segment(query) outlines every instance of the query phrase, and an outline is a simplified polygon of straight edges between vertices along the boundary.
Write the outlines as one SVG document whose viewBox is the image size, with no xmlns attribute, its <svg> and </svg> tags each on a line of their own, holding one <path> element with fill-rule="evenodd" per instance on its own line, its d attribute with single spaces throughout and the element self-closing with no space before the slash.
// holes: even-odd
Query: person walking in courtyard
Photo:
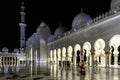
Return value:
<svg viewBox="0 0 120 80">
<path fill-rule="evenodd" d="M 80 73 L 81 75 L 85 75 L 85 69 L 84 62 L 83 59 L 80 65 Z"/>
</svg>

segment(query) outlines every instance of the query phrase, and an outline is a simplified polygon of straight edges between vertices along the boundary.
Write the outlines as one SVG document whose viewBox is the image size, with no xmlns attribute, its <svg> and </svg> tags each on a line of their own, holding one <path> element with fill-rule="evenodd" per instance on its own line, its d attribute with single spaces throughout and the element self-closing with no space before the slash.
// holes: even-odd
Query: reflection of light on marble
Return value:
<svg viewBox="0 0 120 80">
<path fill-rule="evenodd" d="M 30 70 L 31 76 L 32 78 L 33 68 L 33 64 L 31 62 L 30 66 Z"/>
<path fill-rule="evenodd" d="M 18 64 L 16 67 L 16 72 L 18 73 L 20 69 L 20 66 Z"/>
<path fill-rule="evenodd" d="M 4 73 L 6 73 L 7 75 L 8 71 L 8 65 L 5 65 L 4 68 Z"/>
<path fill-rule="evenodd" d="M 37 49 L 35 52 L 36 56 L 35 55 L 36 61 L 37 64 L 38 62 L 38 58 L 36 57 L 38 57 L 37 53 Z"/>
<path fill-rule="evenodd" d="M 33 60 L 33 54 L 32 56 L 33 52 L 32 54 L 33 51 L 31 47 L 30 51 L 31 61 Z"/>
<path fill-rule="evenodd" d="M 3 66 L 1 62 L 0 65 L 1 68 Z"/>
<path fill-rule="evenodd" d="M 36 63 L 35 65 L 35 73 L 37 76 L 37 69 L 38 65 Z"/>
<path fill-rule="evenodd" d="M 56 65 L 56 63 L 53 67 L 54 71 L 53 71 L 54 73 L 54 77 L 56 77 L 56 67 L 57 69 Z"/>
<path fill-rule="evenodd" d="M 50 75 L 52 78 L 53 74 L 52 76 L 53 72 L 53 65 L 51 65 L 50 68 Z"/>
<path fill-rule="evenodd" d="M 56 77 L 60 77 L 60 71 L 58 63 L 56 69 L 57 69 L 56 72 Z"/>
<path fill-rule="evenodd" d="M 12 73 L 14 71 L 14 67 L 12 67 Z"/>
<path fill-rule="evenodd" d="M 0 73 L 2 70 L 0 66 L 0 68 Z"/>
</svg>

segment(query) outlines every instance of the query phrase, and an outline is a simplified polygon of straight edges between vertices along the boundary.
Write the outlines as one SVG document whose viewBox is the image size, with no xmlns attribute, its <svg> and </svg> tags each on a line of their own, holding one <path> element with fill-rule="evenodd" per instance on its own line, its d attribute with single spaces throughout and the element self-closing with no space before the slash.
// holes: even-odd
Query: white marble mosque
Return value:
<svg viewBox="0 0 120 80">
<path fill-rule="evenodd" d="M 45 22 L 41 22 L 37 29 L 35 33 L 33 33 L 25 42 L 25 29 L 27 25 L 26 26 L 25 19 L 25 15 L 24 8 L 25 10 L 24 2 L 22 2 L 21 11 L 20 13 L 21 17 L 21 23 L 19 23 L 20 29 L 20 49 L 15 48 L 13 53 L 9 53 L 9 52 L 8 48 L 4 47 L 0 53 L 0 62 L 2 63 L 9 61 L 13 62 L 14 61 L 18 62 L 22 62 L 24 61 L 28 63 L 32 63 L 41 64 L 42 70 L 45 70 L 49 63 L 56 64 L 65 67 L 67 63 L 67 65 L 71 65 L 76 66 L 78 62 L 80 62 L 83 60 L 86 64 L 86 66 L 93 66 L 94 61 L 98 60 L 98 66 L 106 67 L 107 66 L 112 67 L 116 67 L 120 65 L 120 0 L 111 0 L 111 3 L 109 12 L 106 12 L 92 19 L 88 13 L 82 12 L 82 11 L 75 16 L 71 24 L 71 30 L 67 31 L 67 30 L 64 26 L 60 26 L 55 30 L 54 34 L 51 34 L 51 31 L 49 27 Z"/>
<path fill-rule="evenodd" d="M 97 60 L 98 62 L 98 66 L 102 66 L 103 67 L 107 66 L 111 67 L 115 67 L 120 65 L 120 0 L 112 0 L 111 3 L 109 12 L 106 12 L 92 19 L 87 13 L 81 11 L 78 15 L 75 16 L 71 24 L 71 30 L 67 31 L 65 27 L 61 26 L 60 26 L 55 30 L 54 34 L 51 34 L 51 31 L 49 27 L 45 22 L 41 22 L 36 31 L 31 37 L 27 39 L 26 44 L 25 52 L 27 61 L 32 62 L 43 64 L 43 63 L 47 65 L 49 63 L 56 63 L 61 66 L 65 66 L 67 64 L 76 66 L 77 63 L 82 61 L 83 60 L 86 64 L 88 66 L 93 66 L 93 62 Z"/>
<path fill-rule="evenodd" d="M 30 79 L 36 80 L 40 79 L 41 80 L 102 80 L 119 80 L 120 78 L 120 25 L 120 0 L 111 0 L 110 9 L 109 11 L 102 14 L 92 19 L 89 14 L 86 13 L 82 11 L 75 16 L 71 24 L 71 29 L 67 32 L 67 28 L 61 25 L 55 30 L 54 34 L 51 34 L 51 31 L 49 27 L 44 21 L 40 23 L 40 24 L 34 33 L 27 39 L 25 39 L 25 30 L 27 25 L 25 22 L 25 16 L 26 14 L 24 10 L 25 10 L 24 2 L 22 2 L 21 11 L 20 13 L 21 17 L 21 22 L 19 23 L 20 29 L 20 47 L 19 49 L 15 48 L 12 53 L 8 51 L 10 50 L 6 47 L 2 48 L 2 50 L 0 53 L 0 80 L 12 80 L 16 79 L 23 80 L 21 79 L 28 80 L 32 80 Z M 78 69 L 77 64 L 78 63 L 82 61 L 86 62 L 85 63 L 85 71 L 86 75 L 82 76 L 78 74 L 79 67 Z M 97 67 L 93 65 L 96 60 L 98 63 Z"/>
</svg>

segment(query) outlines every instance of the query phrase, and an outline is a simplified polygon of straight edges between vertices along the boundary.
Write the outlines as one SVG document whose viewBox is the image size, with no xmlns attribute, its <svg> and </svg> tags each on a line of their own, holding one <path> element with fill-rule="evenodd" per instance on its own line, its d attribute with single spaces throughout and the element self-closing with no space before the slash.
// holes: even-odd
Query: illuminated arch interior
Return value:
<svg viewBox="0 0 120 80">
<path fill-rule="evenodd" d="M 57 54 L 59 59 L 61 56 L 61 49 L 59 47 L 58 52 Z"/>
<path fill-rule="evenodd" d="M 88 56 L 90 54 L 91 46 L 90 41 L 89 43 L 88 41 L 84 43 L 83 46 L 83 51 L 86 50 L 86 55 Z"/>
<path fill-rule="evenodd" d="M 73 49 L 72 46 L 69 46 L 68 49 L 68 56 L 71 57 L 72 57 L 72 53 Z"/>
<path fill-rule="evenodd" d="M 110 49 L 111 47 L 112 46 L 113 46 L 115 50 L 114 49 L 114 54 L 117 54 L 118 52 L 118 48 L 120 44 L 120 35 L 115 35 L 110 39 L 109 43 Z M 110 51 L 111 51 L 112 50 L 110 50 Z"/>
<path fill-rule="evenodd" d="M 98 55 L 102 52 L 104 51 L 105 45 L 105 41 L 102 39 L 97 39 L 94 44 L 95 53 Z"/>
<path fill-rule="evenodd" d="M 54 49 L 54 59 L 56 59 L 56 49 Z"/>
<path fill-rule="evenodd" d="M 62 49 L 62 56 L 65 57 L 66 57 L 66 48 L 64 46 Z"/>
<path fill-rule="evenodd" d="M 52 50 L 50 50 L 50 57 L 53 58 L 52 54 Z"/>
<path fill-rule="evenodd" d="M 76 44 L 74 48 L 75 52 L 76 53 L 77 53 L 78 49 L 80 52 L 81 48 L 79 44 Z M 75 53 L 75 57 L 76 55 Z"/>
<path fill-rule="evenodd" d="M 32 56 L 33 50 L 32 45 L 30 48 L 30 56 L 31 60 L 30 58 L 31 62 L 33 59 L 33 54 Z"/>
</svg>

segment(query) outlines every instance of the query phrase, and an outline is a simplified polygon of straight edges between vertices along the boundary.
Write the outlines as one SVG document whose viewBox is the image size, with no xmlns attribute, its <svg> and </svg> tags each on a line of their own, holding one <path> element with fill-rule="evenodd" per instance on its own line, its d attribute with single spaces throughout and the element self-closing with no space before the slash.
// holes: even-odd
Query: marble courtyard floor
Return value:
<svg viewBox="0 0 120 80">
<path fill-rule="evenodd" d="M 79 74 L 79 72 L 77 68 L 76 69 L 74 68 L 67 68 L 67 69 L 59 67 L 55 65 L 51 65 L 50 67 L 49 65 L 49 68 L 47 72 L 42 72 L 34 70 L 35 69 L 33 68 L 31 69 L 33 69 L 31 72 L 30 70 L 31 68 L 26 68 L 22 66 L 23 67 L 20 67 L 18 72 L 14 72 L 12 71 L 17 71 L 17 69 L 16 68 L 12 69 L 11 68 L 13 67 L 6 69 L 8 68 L 2 68 L 1 66 L 0 71 L 0 80 L 120 80 L 120 68 L 116 68 L 102 67 L 87 67 L 85 68 L 86 74 L 84 75 Z"/>
</svg>

